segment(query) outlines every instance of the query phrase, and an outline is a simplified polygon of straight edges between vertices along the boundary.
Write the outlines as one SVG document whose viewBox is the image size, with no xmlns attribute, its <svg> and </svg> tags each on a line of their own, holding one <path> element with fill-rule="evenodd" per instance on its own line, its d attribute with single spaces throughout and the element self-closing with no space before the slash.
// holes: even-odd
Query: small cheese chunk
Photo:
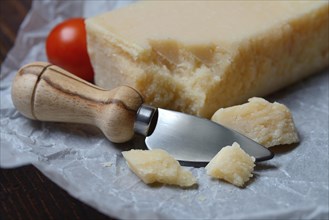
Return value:
<svg viewBox="0 0 329 220">
<path fill-rule="evenodd" d="M 159 149 L 155 149 L 153 150 L 133 150 L 122 152 L 123 155 L 126 160 L 129 167 L 137 176 L 141 178 L 144 183 L 148 184 L 156 182 L 167 184 L 176 185 L 183 187 L 188 187 L 196 184 L 196 180 L 190 171 L 183 169 L 177 161 L 170 155 L 166 151 Z"/>
<path fill-rule="evenodd" d="M 227 146 L 221 149 L 216 155 L 208 164 L 205 168 L 208 175 L 213 176 L 211 177 L 222 179 L 237 186 L 241 187 L 253 176 L 252 173 L 254 166 L 255 158 L 250 156 L 241 149 L 238 143 L 234 142 L 232 146 Z"/>
<path fill-rule="evenodd" d="M 236 131 L 250 138 L 264 146 L 269 147 L 277 145 L 297 143 L 299 139 L 296 131 L 291 113 L 285 105 L 275 102 L 271 103 L 261 98 L 251 98 L 248 103 L 241 105 L 220 109 L 212 116 L 212 120 Z"/>
<path fill-rule="evenodd" d="M 329 32 L 328 1 L 280 1 L 143 1 L 87 19 L 86 23 L 88 52 L 95 72 L 95 83 L 102 87 L 111 89 L 120 85 L 128 85 L 136 89 L 143 95 L 146 103 L 154 106 L 172 109 L 209 118 L 220 108 L 239 104 L 254 96 L 264 96 L 321 70 L 329 64 L 329 45 L 328 36 Z"/>
</svg>

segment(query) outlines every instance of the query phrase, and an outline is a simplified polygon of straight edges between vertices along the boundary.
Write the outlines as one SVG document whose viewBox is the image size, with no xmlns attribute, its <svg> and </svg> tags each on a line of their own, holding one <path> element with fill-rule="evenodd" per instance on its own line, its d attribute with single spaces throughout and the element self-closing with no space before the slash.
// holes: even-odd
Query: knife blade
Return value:
<svg viewBox="0 0 329 220">
<path fill-rule="evenodd" d="M 239 143 L 248 154 L 255 157 L 256 161 L 263 161 L 273 158 L 273 153 L 268 149 L 237 132 L 209 120 L 179 112 L 152 107 L 144 104 L 142 96 L 135 89 L 125 86 L 110 90 L 106 90 L 89 83 L 58 67 L 45 62 L 36 62 L 23 66 L 17 73 L 12 86 L 12 97 L 13 103 L 17 110 L 25 116 L 31 119 L 43 121 L 65 122 L 90 124 L 98 127 L 111 142 L 118 143 L 123 143 L 133 138 L 135 132 L 145 137 L 145 142 L 148 149 L 154 149 L 159 148 L 165 150 L 179 161 L 187 164 L 206 163 L 210 161 L 220 149 L 235 142 Z"/>
<path fill-rule="evenodd" d="M 154 107 L 146 105 L 142 105 L 138 110 L 134 128 L 135 132 L 144 136 L 146 136 L 145 141 L 146 144 L 149 149 L 161 149 L 165 150 L 169 153 L 176 159 L 186 164 L 191 163 L 208 163 L 218 152 L 223 147 L 230 145 L 234 142 L 238 142 L 243 150 L 250 155 L 255 157 L 257 162 L 268 160 L 273 158 L 274 154 L 269 150 L 263 146 L 241 134 L 237 132 L 212 121 L 183 113 Z"/>
</svg>

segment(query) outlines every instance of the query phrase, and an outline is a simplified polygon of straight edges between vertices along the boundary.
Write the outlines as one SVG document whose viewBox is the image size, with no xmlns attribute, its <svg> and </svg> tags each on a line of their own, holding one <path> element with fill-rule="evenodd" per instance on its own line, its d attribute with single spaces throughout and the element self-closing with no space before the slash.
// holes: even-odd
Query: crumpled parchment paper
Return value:
<svg viewBox="0 0 329 220">
<path fill-rule="evenodd" d="M 143 146 L 143 139 L 137 138 L 129 143 L 120 145 L 115 145 L 109 142 L 97 128 L 83 125 L 58 123 L 47 123 L 29 120 L 17 112 L 13 106 L 10 93 L 12 79 L 20 66 L 35 61 L 46 61 L 44 42 L 50 29 L 65 18 L 79 16 L 89 17 L 130 3 L 132 1 L 82 1 L 48 1 L 34 1 L 31 10 L 21 26 L 15 45 L 1 67 L 1 152 L 0 166 L 4 168 L 17 167 L 30 162 L 48 177 L 75 197 L 104 213 L 116 218 L 153 219 L 165 218 L 170 219 L 298 219 L 328 219 L 328 130 L 329 124 L 328 101 L 328 69 L 266 98 L 271 101 L 277 101 L 286 105 L 291 109 L 301 140 L 299 144 L 288 146 L 279 146 L 272 149 L 276 154 L 275 159 L 260 163 L 256 166 L 254 178 L 244 189 L 207 177 L 204 168 L 189 168 L 198 179 L 198 186 L 190 189 L 181 189 L 176 187 L 161 185 L 145 185 L 128 168 L 120 152 L 132 148 L 139 148 Z"/>
</svg>

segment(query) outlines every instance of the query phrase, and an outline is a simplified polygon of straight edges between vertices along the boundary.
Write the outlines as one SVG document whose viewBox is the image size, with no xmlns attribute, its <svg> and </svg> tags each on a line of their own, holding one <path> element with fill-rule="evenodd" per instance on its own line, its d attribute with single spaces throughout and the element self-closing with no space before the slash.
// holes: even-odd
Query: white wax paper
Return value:
<svg viewBox="0 0 329 220">
<path fill-rule="evenodd" d="M 119 2 L 109 1 L 46 1 L 34 1 L 32 8 L 21 26 L 15 45 L 1 67 L 1 164 L 3 168 L 15 167 L 30 163 L 35 166 L 48 177 L 73 196 L 90 205 L 101 212 L 120 219 L 132 218 L 137 219 L 259 219 L 328 219 L 328 124 L 328 69 L 298 83 L 267 98 L 271 101 L 277 101 L 286 105 L 291 109 L 300 138 L 300 144 L 288 146 L 280 146 L 273 149 L 276 154 L 275 158 L 257 165 L 251 182 L 244 189 L 207 177 L 204 168 L 189 168 L 198 179 L 198 187 L 184 189 L 159 184 L 150 186 L 145 184 L 129 170 L 120 152 L 132 148 L 139 148 L 144 146 L 142 137 L 125 144 L 115 145 L 108 141 L 96 127 L 82 125 L 58 123 L 47 123 L 29 120 L 17 112 L 13 106 L 10 93 L 12 79 L 20 66 L 35 61 L 46 61 L 44 45 L 45 39 L 50 29 L 65 18 L 79 16 L 87 17 L 131 3 L 129 1 Z"/>
</svg>

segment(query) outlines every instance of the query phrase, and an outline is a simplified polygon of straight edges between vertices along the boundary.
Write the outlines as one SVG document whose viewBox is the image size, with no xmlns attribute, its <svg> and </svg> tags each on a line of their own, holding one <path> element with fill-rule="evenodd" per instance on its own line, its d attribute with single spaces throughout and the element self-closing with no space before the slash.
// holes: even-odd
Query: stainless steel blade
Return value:
<svg viewBox="0 0 329 220">
<path fill-rule="evenodd" d="M 176 159 L 183 162 L 194 163 L 207 163 L 218 153 L 220 149 L 235 142 L 239 143 L 243 150 L 250 155 L 255 157 L 257 162 L 270 159 L 274 156 L 268 149 L 248 138 L 242 135 L 237 132 L 209 120 L 186 114 L 169 110 L 159 109 L 154 109 L 148 106 L 142 106 L 138 115 L 143 115 L 138 117 L 135 132 L 142 133 L 147 136 L 145 140 L 146 144 L 149 149 L 164 149 Z M 138 122 L 143 121 L 143 123 Z"/>
</svg>

